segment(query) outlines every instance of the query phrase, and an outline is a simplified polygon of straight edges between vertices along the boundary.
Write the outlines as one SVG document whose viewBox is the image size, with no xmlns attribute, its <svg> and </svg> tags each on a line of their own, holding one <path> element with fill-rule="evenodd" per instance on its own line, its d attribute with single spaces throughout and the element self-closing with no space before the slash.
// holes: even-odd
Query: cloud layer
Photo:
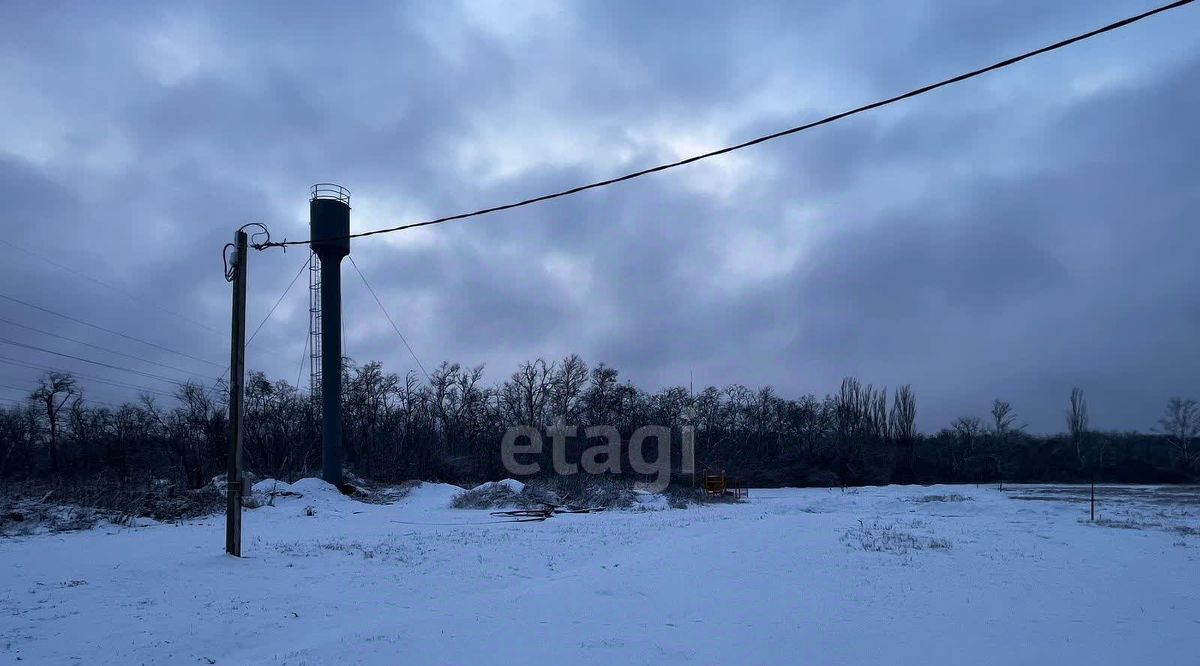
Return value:
<svg viewBox="0 0 1200 666">
<path fill-rule="evenodd" d="M 443 359 L 486 364 L 497 381 L 520 360 L 576 351 L 649 388 L 681 383 L 775 385 L 785 394 L 830 392 L 844 374 L 885 385 L 914 384 L 924 429 L 936 429 L 958 415 L 983 415 L 994 396 L 1011 400 L 1034 430 L 1059 430 L 1071 386 L 1085 388 L 1097 427 L 1148 429 L 1168 396 L 1198 394 L 1200 149 L 1200 9 L 1188 7 L 1062 52 L 891 108 L 690 167 L 519 211 L 356 242 L 352 253 L 427 366 Z M 932 1 L 900 4 L 702 3 L 357 3 L 334 10 L 292 3 L 82 4 L 6 3 L 1 9 L 0 78 L 7 120 L 0 127 L 0 182 L 5 240 L 118 287 L 132 299 L 7 245 L 0 292 L 213 360 L 218 366 L 192 363 L 198 375 L 217 374 L 227 355 L 228 297 L 219 250 L 241 223 L 264 221 L 277 239 L 306 237 L 307 187 L 317 181 L 337 181 L 353 190 L 355 231 L 384 227 L 519 199 L 724 145 L 914 87 L 1140 11 L 1142 5 Z M 416 367 L 347 262 L 344 268 L 348 354 L 401 372 Z M 289 294 L 249 350 L 250 364 L 293 382 L 300 371 L 308 305 L 302 283 Z M 263 317 L 307 257 L 304 251 L 253 255 L 250 325 Z M 186 360 L 3 301 L 0 315 L 172 364 Z M 4 348 L 3 356 L 86 371 L 86 367 Z M 37 373 L 11 364 L 0 368 L 4 383 L 19 385 Z M 96 384 L 88 392 L 104 400 L 128 399 L 131 392 Z M 27 336 L 20 339 L 83 355 L 80 349 Z"/>
</svg>

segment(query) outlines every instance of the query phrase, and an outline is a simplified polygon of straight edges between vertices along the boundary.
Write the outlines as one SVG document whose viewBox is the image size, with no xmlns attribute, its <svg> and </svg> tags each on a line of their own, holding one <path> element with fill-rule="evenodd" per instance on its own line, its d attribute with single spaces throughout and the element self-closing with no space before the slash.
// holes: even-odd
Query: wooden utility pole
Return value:
<svg viewBox="0 0 1200 666">
<path fill-rule="evenodd" d="M 240 229 L 235 235 L 233 260 L 230 274 L 226 276 L 233 284 L 231 352 L 229 383 L 229 406 L 228 410 L 230 438 L 226 485 L 227 490 L 226 547 L 227 554 L 241 557 L 241 535 L 242 497 L 245 491 L 242 475 L 243 400 L 246 318 L 246 296 L 248 253 L 248 234 Z"/>
</svg>

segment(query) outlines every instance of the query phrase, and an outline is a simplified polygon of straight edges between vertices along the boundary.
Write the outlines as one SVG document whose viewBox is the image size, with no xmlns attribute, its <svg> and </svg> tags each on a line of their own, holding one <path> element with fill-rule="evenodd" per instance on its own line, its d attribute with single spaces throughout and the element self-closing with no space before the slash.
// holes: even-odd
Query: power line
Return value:
<svg viewBox="0 0 1200 666">
<path fill-rule="evenodd" d="M 245 346 L 249 347 L 259 332 L 271 317 L 289 292 L 305 269 L 308 268 L 312 259 L 312 253 L 289 283 L 283 292 L 248 339 Z M 230 371 L 230 367 L 226 365 L 221 373 L 215 380 L 213 384 L 209 389 L 207 393 L 211 394 L 225 378 Z"/>
<path fill-rule="evenodd" d="M 224 334 L 208 325 L 184 315 L 160 306 L 144 297 L 138 297 L 120 288 L 66 265 L 0 237 L 0 242 L 19 251 L 34 257 L 48 264 L 118 293 L 140 307 L 147 307 L 177 318 L 220 335 Z"/>
<path fill-rule="evenodd" d="M 189 370 L 111 349 L 91 343 L 41 329 L 0 317 L 0 322 L 32 331 L 44 335 L 53 337 L 131 359 L 194 376 L 206 379 L 214 379 L 214 377 L 199 374 Z"/>
<path fill-rule="evenodd" d="M 29 396 L 35 389 L 23 388 L 6 384 L 0 384 L 0 389 L 9 389 L 27 394 L 23 400 L 27 401 L 29 400 Z M 80 394 L 78 396 L 80 401 L 106 406 L 112 408 L 118 408 L 118 406 L 106 401 L 96 400 Z M 1 398 L 2 399 L 12 400 L 13 399 Z"/>
<path fill-rule="evenodd" d="M 0 298 L 68 320 L 77 323 L 158 349 L 217 367 L 221 367 L 221 365 L 190 354 L 176 350 L 151 342 L 68 315 L 9 296 L 1 293 Z"/>
<path fill-rule="evenodd" d="M 36 370 L 50 372 L 56 372 L 70 375 L 78 379 L 85 379 L 120 388 L 145 392 L 174 398 L 175 396 L 162 390 L 93 376 L 52 366 L 48 366 L 10 358 L 0 355 L 0 363 Z"/>
<path fill-rule="evenodd" d="M 357 265 L 353 257 L 349 257 L 352 265 L 362 280 L 364 284 L 395 331 L 412 357 L 429 381 L 432 381 L 431 377 L 386 309 L 382 302 Z"/>
<path fill-rule="evenodd" d="M 218 367 L 222 367 L 215 363 L 110 329 L 9 296 L 0 293 L 1 298 L 106 332 L 144 344 Z M 163 376 L 114 365 L 15 341 L 0 337 L 0 343 L 22 347 L 142 376 L 183 387 L 185 383 Z M 106 351 L 126 356 L 183 372 L 188 371 L 109 349 L 56 334 L 38 330 L 28 326 L 0 318 L 1 321 Z M 256 329 L 247 342 L 249 344 L 268 321 L 308 265 L 307 260 Z M 214 379 L 214 383 L 209 392 L 214 391 L 228 371 L 226 366 L 220 376 Z M 125 387 L 143 390 L 151 390 L 146 387 L 127 385 Z M 175 397 L 168 393 L 155 390 L 154 392 L 170 397 Z M 200 376 L 206 379 L 213 379 L 211 376 Z"/>
<path fill-rule="evenodd" d="M 253 341 L 257 335 L 273 314 L 287 295 L 305 269 L 309 267 L 309 263 L 312 259 L 311 253 L 307 261 L 304 263 L 280 296 L 276 301 L 267 314 L 247 340 L 246 344 L 247 348 Z"/>
<path fill-rule="evenodd" d="M 309 345 L 311 341 L 311 333 L 306 332 L 304 345 L 302 349 L 301 361 L 295 386 L 299 391 L 300 383 L 308 354 Z"/>
<path fill-rule="evenodd" d="M 1194 0 L 1178 0 L 1171 3 L 1102 27 L 1002 61 L 894 96 L 826 117 L 819 120 L 755 138 L 744 142 L 672 162 L 644 169 L 616 177 L 520 201 L 465 213 L 387 228 L 315 240 L 328 241 L 346 240 L 400 231 L 474 217 L 521 207 L 579 193 L 588 190 L 608 186 L 658 172 L 664 171 L 735 151 L 797 133 L 917 96 L 997 70 L 1016 64 L 1020 62 L 1129 25 L 1158 14 L 1190 4 Z M 259 244 L 258 249 L 308 244 L 312 241 L 286 241 Z"/>
<path fill-rule="evenodd" d="M 139 394 L 151 394 L 168 398 L 175 399 L 176 395 L 163 391 L 135 385 L 130 385 L 120 382 L 115 382 L 92 376 L 70 371 L 62 370 L 49 370 L 51 371 L 69 375 L 77 380 L 85 380 L 90 382 L 94 382 L 115 388 L 133 391 Z M 0 363 L 6 363 L 12 365 L 18 365 L 6 359 L 0 359 Z M 28 365 L 32 369 L 38 369 L 36 366 Z"/>
<path fill-rule="evenodd" d="M 59 352 L 34 345 L 18 342 L 0 336 L 0 343 L 33 350 L 98 366 L 129 373 L 179 386 L 186 386 L 186 383 L 156 374 L 131 369 L 65 353 Z"/>
</svg>

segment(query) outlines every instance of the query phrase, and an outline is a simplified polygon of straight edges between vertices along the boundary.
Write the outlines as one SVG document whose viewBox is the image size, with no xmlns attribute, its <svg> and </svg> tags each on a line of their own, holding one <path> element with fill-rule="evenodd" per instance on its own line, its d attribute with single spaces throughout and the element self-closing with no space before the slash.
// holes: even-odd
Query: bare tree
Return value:
<svg viewBox="0 0 1200 666">
<path fill-rule="evenodd" d="M 887 429 L 886 420 L 878 408 L 882 404 L 878 397 L 879 393 L 870 385 L 863 386 L 855 377 L 843 378 L 839 391 L 834 400 L 838 437 L 837 445 L 841 447 L 840 474 L 843 481 L 862 478 L 867 465 L 867 448 L 869 444 L 881 441 Z"/>
<path fill-rule="evenodd" d="M 173 433 L 172 442 L 176 460 L 187 487 L 191 489 L 200 488 L 206 483 L 205 470 L 211 468 L 210 461 L 224 444 L 224 428 L 213 421 L 217 414 L 217 408 L 205 387 L 194 382 L 187 382 L 176 391 L 176 397 L 180 404 L 169 415 L 167 423 L 168 432 Z"/>
<path fill-rule="evenodd" d="M 916 434 L 915 427 L 916 405 L 915 396 L 910 385 L 902 385 L 895 390 L 892 408 L 888 416 L 889 430 L 896 447 L 893 468 L 893 478 L 899 483 L 907 483 L 913 481 L 915 464 L 915 448 Z"/>
<path fill-rule="evenodd" d="M 862 428 L 862 424 L 865 416 L 863 406 L 865 402 L 862 398 L 863 391 L 861 383 L 856 378 L 846 377 L 842 381 L 839 391 L 835 398 L 837 425 L 839 438 L 847 441 L 858 435 Z"/>
<path fill-rule="evenodd" d="M 969 449 L 984 431 L 981 420 L 977 417 L 960 417 L 953 422 L 951 427 L 961 444 Z"/>
<path fill-rule="evenodd" d="M 1022 430 L 1025 426 L 1012 427 L 1016 420 L 1016 415 L 1010 403 L 999 399 L 994 399 L 991 411 L 993 433 L 1000 436 L 1007 435 L 1009 432 Z"/>
<path fill-rule="evenodd" d="M 752 482 L 817 484 L 980 480 L 1000 477 L 1033 481 L 1075 480 L 1106 465 L 1106 447 L 1121 446 L 1121 458 L 1141 480 L 1156 480 L 1165 450 L 1183 481 L 1200 477 L 1200 403 L 1173 397 L 1159 421 L 1153 447 L 1141 433 L 1088 433 L 1088 407 L 1080 390 L 1073 391 L 1067 416 L 1069 435 L 1042 436 L 1018 433 L 1024 427 L 1008 401 L 994 400 L 989 417 L 962 419 L 928 437 L 916 431 L 916 399 L 910 386 L 899 386 L 891 394 L 850 377 L 822 399 L 810 394 L 788 398 L 770 388 L 706 387 L 694 393 L 685 386 L 663 386 L 651 394 L 620 378 L 617 370 L 601 364 L 591 369 L 573 354 L 553 365 L 541 360 L 525 363 L 497 387 L 483 386 L 482 369 L 444 363 L 433 372 L 427 385 L 413 372 L 402 378 L 386 373 L 378 363 L 345 366 L 342 415 L 346 463 L 354 473 L 382 481 L 431 478 L 472 483 L 505 475 L 497 450 L 505 427 L 520 421 L 542 426 L 561 418 L 569 425 L 612 425 L 625 438 L 645 423 L 666 425 L 677 435 L 685 425 L 695 426 L 696 457 L 702 469 L 720 469 Z M 47 376 L 19 407 L 0 407 L 0 479 L 42 483 L 67 473 L 81 479 L 90 476 L 132 488 L 173 475 L 179 486 L 200 487 L 222 470 L 229 424 L 224 409 L 202 386 L 184 386 L 169 403 L 146 400 L 110 410 L 84 403 L 68 377 Z M 248 470 L 289 480 L 306 474 L 320 461 L 320 430 L 310 398 L 289 384 L 252 371 L 246 385 L 245 458 Z M 589 443 L 585 437 L 568 439 L 569 458 Z"/>
<path fill-rule="evenodd" d="M 0 481 L 8 478 L 10 471 L 10 464 L 16 461 L 16 467 L 21 466 L 21 462 L 31 459 L 38 433 L 38 425 L 37 404 L 30 403 L 19 407 L 0 410 L 0 445 L 3 449 L 3 456 L 0 456 Z"/>
<path fill-rule="evenodd" d="M 66 434 L 67 438 L 73 441 L 80 454 L 82 467 L 87 470 L 93 467 L 93 456 L 95 452 L 95 442 L 100 438 L 109 417 L 108 410 L 89 408 L 80 397 L 70 402 L 66 419 L 68 428 Z"/>
<path fill-rule="evenodd" d="M 356 432 L 356 443 L 352 448 L 347 440 L 347 462 L 357 464 L 363 473 L 370 474 L 374 472 L 372 465 L 379 457 L 381 431 L 383 424 L 393 410 L 396 395 L 399 391 L 400 378 L 396 375 L 384 372 L 380 362 L 372 361 L 346 372 L 343 391 L 344 423 Z"/>
<path fill-rule="evenodd" d="M 480 365 L 467 370 L 457 363 L 444 362 L 432 374 L 430 380 L 433 407 L 438 415 L 446 452 L 455 456 L 464 454 L 464 432 L 469 424 L 471 416 L 486 402 L 489 392 L 478 386 L 483 374 L 484 366 Z"/>
<path fill-rule="evenodd" d="M 551 377 L 551 393 L 552 407 L 556 417 L 560 417 L 568 424 L 575 424 L 579 422 L 583 392 L 588 379 L 588 367 L 581 357 L 576 354 L 571 354 L 563 358 L 556 372 Z"/>
<path fill-rule="evenodd" d="M 876 438 L 882 441 L 888 441 L 892 436 L 887 405 L 887 393 L 886 388 L 881 388 L 874 396 L 874 400 L 871 409 L 871 421 Z"/>
<path fill-rule="evenodd" d="M 527 361 L 522 363 L 505 387 L 505 392 L 518 410 L 516 415 L 519 423 L 539 428 L 545 425 L 546 406 L 551 396 L 551 383 L 556 370 L 555 364 L 548 365 L 543 359 L 539 358 L 531 362 Z"/>
<path fill-rule="evenodd" d="M 911 444 L 915 439 L 916 434 L 915 427 L 916 405 L 915 396 L 909 384 L 898 387 L 894 396 L 893 405 L 889 418 L 891 435 L 899 442 L 903 444 Z"/>
<path fill-rule="evenodd" d="M 619 374 L 617 370 L 600 362 L 590 373 L 590 382 L 584 397 L 586 407 L 588 423 L 595 425 L 616 425 L 617 415 L 619 408 L 617 392 Z"/>
<path fill-rule="evenodd" d="M 48 432 L 48 439 L 47 443 L 51 474 L 57 477 L 61 472 L 61 464 L 58 446 L 58 437 L 62 408 L 73 399 L 77 399 L 79 395 L 76 380 L 69 373 L 49 372 L 40 378 L 38 387 L 30 394 L 30 400 L 36 402 L 45 410 Z"/>
<path fill-rule="evenodd" d="M 1066 415 L 1069 434 L 1076 453 L 1077 458 L 1081 468 L 1085 465 L 1086 460 L 1085 449 L 1088 427 L 1088 407 L 1082 391 L 1079 387 L 1073 387 L 1070 398 L 1070 407 Z"/>
<path fill-rule="evenodd" d="M 1191 446 L 1193 440 L 1200 435 L 1200 408 L 1195 400 L 1171 397 L 1155 430 L 1167 436 L 1168 440 L 1177 453 L 1185 469 L 1193 469 L 1200 461 L 1200 450 Z"/>
</svg>

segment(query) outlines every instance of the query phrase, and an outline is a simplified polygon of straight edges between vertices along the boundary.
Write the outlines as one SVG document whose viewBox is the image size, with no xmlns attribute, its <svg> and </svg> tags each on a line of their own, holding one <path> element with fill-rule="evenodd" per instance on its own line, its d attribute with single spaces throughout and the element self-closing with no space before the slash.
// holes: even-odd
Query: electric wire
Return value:
<svg viewBox="0 0 1200 666">
<path fill-rule="evenodd" d="M 26 392 L 30 392 L 30 389 L 12 385 L 8 384 L 4 384 L 0 383 L 0 388 L 2 388 L 20 391 Z"/>
<path fill-rule="evenodd" d="M 28 388 L 23 388 L 6 384 L 0 384 L 0 389 L 5 389 L 14 390 L 26 394 L 24 401 L 30 401 L 30 396 L 36 388 L 32 389 Z M 110 402 L 93 399 L 79 393 L 79 399 L 84 402 L 105 406 L 116 409 L 118 406 Z"/>
<path fill-rule="evenodd" d="M 192 325 L 198 326 L 219 335 L 225 335 L 211 326 L 182 314 L 160 306 L 151 300 L 144 298 L 138 297 L 120 288 L 24 247 L 0 237 L 0 242 L 10 247 L 53 266 L 106 288 L 119 294 L 140 307 L 149 308 L 180 319 Z"/>
<path fill-rule="evenodd" d="M 378 305 L 381 311 L 399 337 L 413 359 L 430 382 L 432 382 L 432 378 L 391 316 L 373 288 L 367 280 L 355 261 L 352 256 L 349 257 L 351 264 Z"/>
<path fill-rule="evenodd" d="M 190 376 L 211 380 L 215 378 L 210 375 L 205 375 L 185 369 L 138 356 L 115 350 L 81 340 L 65 336 L 0 317 L 0 322 L 70 342 L 90 347 L 98 350 L 143 362 L 167 369 L 184 373 Z"/>
<path fill-rule="evenodd" d="M 1189 4 L 1195 0 L 1179 0 L 1154 9 L 1004 60 L 888 98 L 867 104 L 808 123 L 755 138 L 747 141 L 686 158 L 633 172 L 620 176 L 516 202 L 434 219 L 387 228 L 307 241 L 262 242 L 256 249 L 307 244 L 313 241 L 336 241 L 367 237 L 486 215 L 542 202 L 616 184 L 643 176 L 664 171 L 753 146 L 820 126 L 917 96 L 997 70 L 1005 68 L 1023 61 L 1132 24 L 1158 14 Z"/>
<path fill-rule="evenodd" d="M 177 397 L 172 394 L 158 389 L 99 377 L 56 367 L 33 363 L 0 355 L 0 363 L 47 372 L 55 372 L 70 375 L 75 378 L 93 381 L 119 388 L 140 391 L 172 398 Z"/>
<path fill-rule="evenodd" d="M 0 298 L 74 322 L 83 325 L 164 351 L 221 368 L 220 364 L 183 352 L 173 349 L 108 328 L 84 320 L 70 315 L 65 314 L 4 294 L 0 294 Z"/>
<path fill-rule="evenodd" d="M 247 340 L 246 344 L 247 348 L 252 342 L 273 314 L 290 291 L 304 270 L 308 267 L 311 260 L 311 254 L 310 256 L 288 284 L 284 291 L 276 301 L 267 314 Z"/>
<path fill-rule="evenodd" d="M 249 346 L 271 317 L 290 291 L 300 276 L 312 260 L 311 253 L 309 257 L 289 283 L 283 292 L 247 340 L 244 346 L 249 348 Z M 231 369 L 230 365 L 226 365 L 207 392 L 210 396 L 217 389 L 220 384 L 227 376 Z"/>
<path fill-rule="evenodd" d="M 295 386 L 299 390 L 301 378 L 302 378 L 305 362 L 308 356 L 308 351 L 311 340 L 311 332 L 306 332 L 304 345 L 302 349 L 301 360 Z M 310 394 L 311 392 L 311 386 L 310 388 Z"/>
<path fill-rule="evenodd" d="M 115 365 L 53 350 L 38 346 L 16 341 L 0 336 L 0 343 L 41 352 L 98 366 L 129 373 L 182 387 L 188 384 L 168 377 Z"/>
</svg>

